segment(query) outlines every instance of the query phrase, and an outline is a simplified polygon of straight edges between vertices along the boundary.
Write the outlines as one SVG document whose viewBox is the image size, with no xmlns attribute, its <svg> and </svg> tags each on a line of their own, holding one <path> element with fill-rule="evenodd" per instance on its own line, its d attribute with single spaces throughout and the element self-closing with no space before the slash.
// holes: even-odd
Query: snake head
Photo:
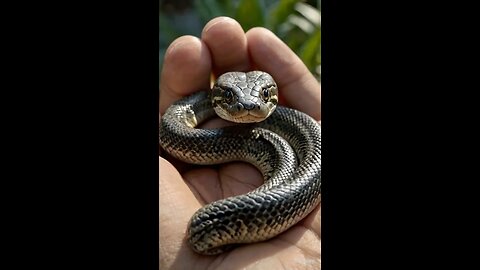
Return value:
<svg viewBox="0 0 480 270">
<path fill-rule="evenodd" d="M 249 123 L 260 122 L 266 119 L 275 109 L 278 103 L 278 89 L 276 84 L 271 75 L 262 71 L 252 71 L 248 72 L 228 72 L 219 76 L 211 90 L 210 98 L 214 109 L 218 116 L 226 120 L 239 123 Z"/>
</svg>

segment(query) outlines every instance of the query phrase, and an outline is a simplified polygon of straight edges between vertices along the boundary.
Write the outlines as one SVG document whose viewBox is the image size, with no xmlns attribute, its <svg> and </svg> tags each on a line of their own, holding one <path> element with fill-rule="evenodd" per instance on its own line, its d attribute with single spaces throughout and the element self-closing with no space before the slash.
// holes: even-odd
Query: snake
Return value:
<svg viewBox="0 0 480 270">
<path fill-rule="evenodd" d="M 222 199 L 206 204 L 193 214 L 186 228 L 186 240 L 195 252 L 204 255 L 215 255 L 232 249 L 240 245 L 268 240 L 284 232 L 307 216 L 321 201 L 321 125 L 310 116 L 297 110 L 278 105 L 279 98 L 278 87 L 272 76 L 266 72 L 256 70 L 248 72 L 228 72 L 220 75 L 208 91 L 198 91 L 173 103 L 161 117 L 159 127 L 159 144 L 165 152 L 177 159 L 190 164 L 208 165 L 239 161 L 250 163 L 260 171 L 265 183 L 247 193 Z M 220 128 L 203 129 L 197 126 L 216 116 L 232 122 L 232 125 Z"/>
</svg>

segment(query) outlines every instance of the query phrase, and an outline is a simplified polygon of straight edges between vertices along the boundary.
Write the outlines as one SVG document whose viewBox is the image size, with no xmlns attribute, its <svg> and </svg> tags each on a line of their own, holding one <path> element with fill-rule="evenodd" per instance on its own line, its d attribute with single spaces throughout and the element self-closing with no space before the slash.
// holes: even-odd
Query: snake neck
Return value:
<svg viewBox="0 0 480 270">
<path fill-rule="evenodd" d="M 204 91 L 199 91 L 187 97 L 176 102 L 169 108 L 165 114 L 166 116 L 170 115 L 173 116 L 171 120 L 178 122 L 190 128 L 194 128 L 209 119 L 213 117 L 215 113 L 208 98 L 208 94 Z"/>
</svg>

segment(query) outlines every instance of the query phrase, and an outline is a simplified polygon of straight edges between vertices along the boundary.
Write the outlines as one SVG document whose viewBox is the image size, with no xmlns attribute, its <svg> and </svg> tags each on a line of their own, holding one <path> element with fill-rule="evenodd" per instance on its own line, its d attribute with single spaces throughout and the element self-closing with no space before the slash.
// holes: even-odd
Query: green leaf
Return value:
<svg viewBox="0 0 480 270">
<path fill-rule="evenodd" d="M 310 5 L 303 3 L 299 2 L 299 3 L 295 5 L 295 10 L 316 27 L 320 27 L 321 23 L 321 15 L 320 10 Z"/>
<path fill-rule="evenodd" d="M 237 8 L 235 16 L 236 20 L 242 25 L 244 31 L 248 31 L 250 29 L 257 26 L 264 26 L 265 18 L 264 9 L 262 5 L 259 0 L 241 0 Z"/>
<path fill-rule="evenodd" d="M 277 32 L 279 28 L 280 25 L 285 22 L 290 14 L 294 13 L 294 7 L 297 2 L 299 2 L 299 0 L 284 0 L 280 1 L 275 5 L 269 9 L 267 18 L 266 27 L 275 32 Z"/>
<path fill-rule="evenodd" d="M 233 9 L 232 4 L 228 1 L 206 0 L 197 0 L 193 2 L 195 9 L 201 18 L 204 24 L 210 20 L 216 17 L 221 16 L 231 16 L 233 13 Z"/>
<path fill-rule="evenodd" d="M 300 49 L 298 53 L 299 56 L 309 69 L 310 71 L 314 72 L 316 67 L 320 64 L 320 52 L 321 36 L 321 32 L 319 31 L 315 31 L 312 36 L 308 39 Z"/>
<path fill-rule="evenodd" d="M 222 13 L 216 16 L 225 16 L 232 17 L 232 19 L 235 15 L 235 6 L 234 6 L 232 1 L 219 1 L 219 5 L 221 6 Z"/>
</svg>

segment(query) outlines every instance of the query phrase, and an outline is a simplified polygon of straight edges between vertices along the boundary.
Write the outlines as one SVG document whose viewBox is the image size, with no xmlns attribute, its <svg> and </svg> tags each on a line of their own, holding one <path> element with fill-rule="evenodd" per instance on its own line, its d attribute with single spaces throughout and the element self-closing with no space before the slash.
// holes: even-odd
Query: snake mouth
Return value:
<svg viewBox="0 0 480 270">
<path fill-rule="evenodd" d="M 263 121 L 272 114 L 277 104 L 265 104 L 253 106 L 244 105 L 241 103 L 236 103 L 235 105 L 223 104 L 215 106 L 214 109 L 217 115 L 223 119 L 233 122 L 238 123 L 257 123 Z"/>
<path fill-rule="evenodd" d="M 230 121 L 233 121 L 237 123 L 257 123 L 263 121 L 269 115 L 264 116 L 264 115 L 259 116 L 254 114 L 248 113 L 247 114 L 237 117 L 230 119 Z"/>
</svg>

